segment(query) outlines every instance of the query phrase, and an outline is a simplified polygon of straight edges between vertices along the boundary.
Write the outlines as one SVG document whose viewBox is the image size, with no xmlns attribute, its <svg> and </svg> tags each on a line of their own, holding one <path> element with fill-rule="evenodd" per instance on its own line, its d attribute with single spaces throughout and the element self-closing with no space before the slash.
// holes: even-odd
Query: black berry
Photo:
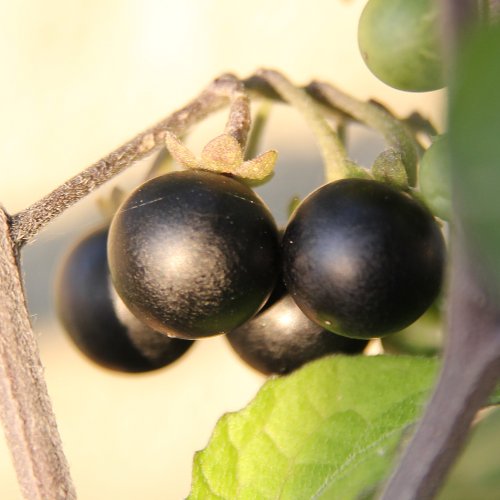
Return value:
<svg viewBox="0 0 500 500">
<path fill-rule="evenodd" d="M 133 313 L 152 328 L 180 338 L 199 338 L 227 332 L 243 323 L 255 314 L 266 301 L 274 285 L 279 268 L 279 245 L 278 232 L 272 216 L 261 200 L 250 188 L 230 177 L 203 171 L 183 171 L 168 174 L 148 181 L 131 194 L 118 211 L 111 225 L 108 247 L 110 270 L 117 291 Z"/>
<path fill-rule="evenodd" d="M 270 299 L 263 310 L 256 316 L 228 334 L 227 338 L 233 348 L 245 362 L 257 370 L 265 374 L 286 374 L 313 360 L 328 354 L 338 353 L 353 354 L 362 352 L 366 346 L 367 341 L 340 336 L 325 330 L 305 316 L 282 286 L 278 286 L 279 293 L 273 293 L 274 300 Z"/>
<path fill-rule="evenodd" d="M 378 337 L 403 329 L 424 313 L 437 297 L 442 283 L 445 254 L 445 244 L 440 230 L 430 212 L 407 194 L 379 182 L 362 179 L 346 179 L 322 186 L 307 197 L 294 213 L 283 237 L 284 280 L 291 295 L 307 316 L 325 329 L 354 338 Z"/>
<path fill-rule="evenodd" d="M 113 289 L 109 274 L 106 249 L 108 229 L 102 228 L 87 235 L 74 246 L 64 260 L 56 280 L 55 294 L 57 314 L 70 337 L 83 353 L 100 365 L 111 369 L 128 372 L 141 372 L 148 371 L 168 365 L 180 357 L 192 345 L 192 341 L 172 339 L 147 327 L 131 314 Z"/>
</svg>

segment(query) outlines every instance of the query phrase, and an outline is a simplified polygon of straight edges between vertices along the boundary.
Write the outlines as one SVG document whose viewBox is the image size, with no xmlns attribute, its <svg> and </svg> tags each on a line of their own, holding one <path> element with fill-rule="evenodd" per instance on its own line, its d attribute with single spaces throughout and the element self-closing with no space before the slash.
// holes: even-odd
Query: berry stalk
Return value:
<svg viewBox="0 0 500 500">
<path fill-rule="evenodd" d="M 282 74 L 274 70 L 262 69 L 256 75 L 266 81 L 279 96 L 302 113 L 312 130 L 318 143 L 324 162 L 327 183 L 350 176 L 350 171 L 355 169 L 353 163 L 349 161 L 345 148 L 337 134 L 327 122 L 323 115 L 322 110 L 313 98 L 307 94 L 307 92 L 295 86 Z"/>
<path fill-rule="evenodd" d="M 404 164 L 410 185 L 414 186 L 416 182 L 417 150 L 417 145 L 415 140 L 408 132 L 403 123 L 382 107 L 372 102 L 364 102 L 356 99 L 348 95 L 331 85 L 321 82 L 312 82 L 307 88 L 308 92 L 320 100 L 325 101 L 331 106 L 345 113 L 361 123 L 381 133 L 389 145 L 395 150 L 400 153 Z"/>
</svg>

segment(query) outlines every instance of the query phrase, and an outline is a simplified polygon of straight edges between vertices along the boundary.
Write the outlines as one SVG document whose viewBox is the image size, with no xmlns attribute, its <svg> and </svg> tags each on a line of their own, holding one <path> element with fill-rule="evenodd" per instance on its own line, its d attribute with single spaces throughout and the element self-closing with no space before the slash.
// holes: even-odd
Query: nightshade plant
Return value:
<svg viewBox="0 0 500 500">
<path fill-rule="evenodd" d="M 421 126 L 424 120 L 401 121 L 377 103 L 359 101 L 325 83 L 314 82 L 302 89 L 292 85 L 281 73 L 264 69 L 244 81 L 227 74 L 215 80 L 193 102 L 138 136 L 25 210 L 13 215 L 0 211 L 0 413 L 24 498 L 76 498 L 50 403 L 24 297 L 19 260 L 20 249 L 57 215 L 134 162 L 166 146 L 185 168 L 199 168 L 248 179 L 265 179 L 272 171 L 277 152 L 269 151 L 256 157 L 245 155 L 250 124 L 249 94 L 255 99 L 264 98 L 284 101 L 301 111 L 315 135 L 323 156 L 327 182 L 356 176 L 388 183 L 417 197 Z M 498 279 L 489 279 L 500 274 L 498 243 L 498 203 L 496 195 L 484 196 L 482 189 L 491 190 L 500 183 L 497 164 L 500 153 L 496 132 L 500 127 L 500 72 L 496 63 L 500 45 L 500 28 L 483 26 L 462 39 L 464 25 L 474 19 L 476 1 L 442 1 L 450 74 L 449 144 L 455 209 L 452 217 L 450 285 L 445 297 L 447 314 L 448 335 L 437 385 L 415 433 L 381 492 L 382 498 L 393 500 L 432 498 L 442 484 L 448 470 L 461 449 L 474 416 L 493 391 L 500 374 L 500 312 L 498 308 Z M 343 499 L 374 493 L 388 475 L 401 436 L 418 418 L 434 379 L 436 361 L 411 357 L 332 357 L 311 363 L 289 376 L 270 380 L 244 412 L 222 418 L 207 449 L 195 457 L 192 498 L 253 496 L 285 496 L 297 491 L 319 498 L 339 493 Z M 377 130 L 385 137 L 389 148 L 381 153 L 370 170 L 352 163 L 335 128 L 344 127 L 354 120 Z M 229 103 L 229 117 L 224 133 L 209 142 L 198 159 L 180 140 L 194 124 Z M 499 401 L 497 393 L 489 402 Z"/>
</svg>

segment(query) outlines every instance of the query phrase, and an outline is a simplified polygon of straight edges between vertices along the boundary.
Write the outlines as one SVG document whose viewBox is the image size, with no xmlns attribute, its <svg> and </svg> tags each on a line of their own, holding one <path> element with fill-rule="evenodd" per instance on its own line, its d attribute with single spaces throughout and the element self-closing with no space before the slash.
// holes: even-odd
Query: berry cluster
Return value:
<svg viewBox="0 0 500 500">
<path fill-rule="evenodd" d="M 100 229 L 81 240 L 66 259 L 57 282 L 58 311 L 66 330 L 84 353 L 106 367 L 127 371 L 146 371 L 169 364 L 183 354 L 196 339 L 224 333 L 235 350 L 247 363 L 264 373 L 286 373 L 311 360 L 331 352 L 355 353 L 363 351 L 369 338 L 383 336 L 406 327 L 423 314 L 439 294 L 443 273 L 445 245 L 439 228 L 429 211 L 405 193 L 374 180 L 345 179 L 318 188 L 297 207 L 282 237 L 267 207 L 249 187 L 232 177 L 199 170 L 188 170 L 160 176 L 144 183 L 123 202 L 108 229 Z"/>
</svg>

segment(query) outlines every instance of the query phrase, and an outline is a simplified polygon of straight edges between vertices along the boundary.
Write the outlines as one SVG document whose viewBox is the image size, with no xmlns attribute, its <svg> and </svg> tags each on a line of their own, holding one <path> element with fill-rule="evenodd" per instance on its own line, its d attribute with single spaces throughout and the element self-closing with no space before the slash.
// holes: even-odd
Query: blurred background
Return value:
<svg viewBox="0 0 500 500">
<path fill-rule="evenodd" d="M 443 93 L 409 94 L 392 89 L 377 81 L 365 67 L 357 49 L 357 21 L 366 0 L 281 0 L 269 1 L 189 0 L 180 3 L 168 0 L 22 0 L 14 2 L 2 1 L 0 24 L 0 54 L 3 70 L 0 85 L 2 100 L 0 201 L 10 214 L 23 209 L 142 130 L 184 105 L 219 74 L 230 71 L 244 78 L 261 66 L 283 70 L 295 83 L 304 84 L 313 79 L 327 80 L 360 98 L 376 97 L 402 117 L 417 109 L 441 127 L 443 120 Z M 192 454 L 205 446 L 215 422 L 224 412 L 237 410 L 248 403 L 265 378 L 240 363 L 222 337 L 199 342 L 174 365 L 150 374 L 125 375 L 98 368 L 83 358 L 66 339 L 53 313 L 52 281 L 60 258 L 71 243 L 101 222 L 96 200 L 109 194 L 114 184 L 130 190 L 142 180 L 152 159 L 137 165 L 61 216 L 38 236 L 23 252 L 24 273 L 32 319 L 39 341 L 48 384 L 68 460 L 80 499 L 181 499 L 189 493 Z M 286 220 L 286 207 L 292 195 L 304 196 L 322 182 L 321 161 L 312 137 L 298 113 L 283 106 L 274 106 L 261 148 L 276 148 L 280 154 L 274 179 L 258 190 L 282 225 Z M 358 126 L 348 132 L 351 156 L 365 165 L 383 146 L 380 138 Z M 3 434 L 0 438 L 0 498 L 10 500 L 20 497 Z M 222 130 L 225 114 L 220 113 L 195 130 L 190 143 L 196 151 Z"/>
</svg>

